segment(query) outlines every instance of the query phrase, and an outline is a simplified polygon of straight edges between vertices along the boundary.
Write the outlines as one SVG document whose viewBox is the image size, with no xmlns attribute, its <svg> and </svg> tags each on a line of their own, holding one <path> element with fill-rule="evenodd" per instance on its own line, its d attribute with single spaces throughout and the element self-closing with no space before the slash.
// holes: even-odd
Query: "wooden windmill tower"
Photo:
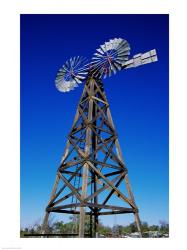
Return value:
<svg viewBox="0 0 187 250">
<path fill-rule="evenodd" d="M 135 55 L 131 60 L 127 59 L 130 52 L 129 44 L 124 40 L 115 38 L 101 46 L 93 56 L 91 63 L 86 63 L 85 59 L 81 57 L 74 57 L 67 61 L 57 74 L 56 85 L 59 91 L 66 92 L 71 90 L 84 80 L 85 84 L 83 92 L 79 102 L 73 124 L 67 139 L 67 144 L 59 167 L 57 171 L 56 179 L 52 191 L 46 210 L 42 228 L 42 234 L 47 233 L 48 224 L 48 220 L 50 213 L 61 213 L 78 215 L 79 232 L 78 237 L 85 237 L 85 216 L 90 217 L 90 237 L 97 237 L 98 231 L 98 217 L 106 215 L 133 213 L 140 237 L 142 236 L 141 231 L 141 225 L 138 213 L 138 209 L 128 179 L 128 171 L 123 158 L 116 130 L 112 118 L 109 105 L 103 87 L 102 79 L 120 70 L 138 66 L 157 61 L 156 51 L 152 50 L 146 53 Z"/>
</svg>

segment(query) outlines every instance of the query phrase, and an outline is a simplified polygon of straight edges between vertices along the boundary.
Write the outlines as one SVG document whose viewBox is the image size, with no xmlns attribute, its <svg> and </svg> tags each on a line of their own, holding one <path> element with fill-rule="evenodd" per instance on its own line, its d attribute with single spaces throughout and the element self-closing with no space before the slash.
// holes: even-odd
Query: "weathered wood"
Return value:
<svg viewBox="0 0 187 250">
<path fill-rule="evenodd" d="M 85 159 L 86 158 L 86 154 L 78 147 L 76 143 L 75 144 L 73 140 L 69 138 L 69 140 L 71 143 L 75 148 L 80 156 L 81 157 Z M 78 142 L 77 141 L 77 143 L 78 143 Z"/>
<path fill-rule="evenodd" d="M 96 208 L 117 210 L 122 210 L 126 209 L 126 208 L 118 206 L 106 205 L 94 203 L 86 202 L 82 202 L 84 203 L 74 203 L 61 206 L 54 207 L 50 208 L 47 209 L 48 212 L 52 212 L 66 209 L 68 208 L 77 207 L 83 207 Z M 137 212 L 137 210 L 131 208 L 133 212 Z M 130 209 L 129 211 L 131 211 Z"/>
<path fill-rule="evenodd" d="M 97 217 L 103 215 L 133 213 L 135 217 L 135 221 L 139 232 L 141 233 L 141 226 L 138 214 L 138 211 L 128 179 L 127 172 L 119 142 L 110 111 L 108 102 L 101 82 L 97 79 L 89 78 L 86 83 L 79 104 L 71 130 L 68 136 L 68 141 L 65 150 L 57 175 L 58 181 L 62 180 L 65 184 L 57 191 L 58 182 L 53 188 L 53 193 L 47 206 L 44 220 L 46 225 L 50 213 L 80 214 L 79 233 L 79 237 L 85 237 L 84 231 L 85 221 L 85 215 L 90 215 L 90 235 L 97 237 L 99 221 Z M 114 194 L 124 202 L 124 206 L 119 207 L 112 204 L 110 205 L 106 204 Z M 126 187 L 129 194 L 127 198 L 120 189 L 120 183 L 125 179 Z M 72 196 L 72 202 L 63 202 Z M 110 192 L 105 196 L 101 194 L 106 190 Z M 66 187 L 70 188 L 70 192 L 63 192 Z M 125 208 L 128 203 L 132 208 Z M 92 232 L 92 217 L 93 219 L 93 226 L 94 230 Z M 78 182 L 75 182 L 78 178 L 82 179 Z M 111 211 L 102 211 L 102 209 L 106 209 Z M 70 175 L 70 178 L 65 177 L 65 175 Z M 114 176 L 111 181 L 111 176 Z M 86 210 L 88 207 L 90 211 Z M 74 170 L 76 165 L 76 170 Z"/>
<path fill-rule="evenodd" d="M 47 232 L 48 228 L 48 222 L 49 216 L 49 212 L 46 211 L 45 214 L 42 225 L 41 229 L 41 233 L 43 234 Z"/>
<path fill-rule="evenodd" d="M 69 193 L 63 197 L 58 200 L 57 200 L 50 205 L 54 206 L 65 200 L 74 195 L 74 194 L 75 193 L 71 192 Z M 75 190 L 80 191 L 82 188 L 82 186 L 77 189 Z M 94 182 L 92 181 L 87 183 L 89 184 L 87 185 L 89 185 Z"/>
<path fill-rule="evenodd" d="M 130 184 L 128 179 L 128 175 L 125 176 L 125 181 L 129 196 L 130 196 L 130 198 L 135 205 L 135 202 L 133 194 L 131 190 Z M 115 142 L 117 154 L 120 159 L 120 160 L 124 162 L 124 160 L 120 146 L 118 138 L 117 138 Z M 141 224 L 138 213 L 137 212 L 133 215 L 135 216 L 135 220 L 138 231 L 140 235 L 140 237 L 142 237 L 141 226 Z M 108 106 L 107 113 L 108 118 L 114 129 L 115 131 L 115 128 L 111 114 L 109 107 Z"/>
<path fill-rule="evenodd" d="M 87 197 L 84 201 L 86 201 L 86 202 L 91 199 L 93 198 L 103 191 L 107 189 L 112 189 L 108 186 L 110 185 L 104 184 L 103 183 L 103 187 L 95 191 L 94 189 L 94 193 Z M 111 179 L 111 183 L 113 183 L 113 184 L 120 178 L 121 180 L 121 175 L 120 175 L 116 177 L 112 180 Z M 123 176 L 125 175 L 123 174 L 122 174 Z"/>
<path fill-rule="evenodd" d="M 112 195 L 112 194 L 116 192 L 114 189 L 112 189 L 105 199 L 102 204 L 105 205 L 108 201 Z M 125 174 L 125 172 L 118 181 L 115 186 L 117 188 L 123 179 Z"/>
<path fill-rule="evenodd" d="M 58 200 L 57 200 L 54 202 L 50 202 L 49 204 L 50 206 L 54 206 L 67 199 L 73 195 L 75 194 L 72 192 L 71 192 L 69 193 L 63 197 Z M 106 177 L 122 173 L 122 170 L 118 171 L 112 172 L 108 174 L 103 175 Z M 98 180 L 93 180 L 87 183 L 88 186 L 93 183 L 94 183 L 94 184 L 98 182 Z M 82 188 L 82 186 L 77 189 L 75 190 L 80 191 Z M 77 171 L 73 173 L 74 177 L 76 175 Z M 101 178 L 100 176 L 96 179 L 100 179 Z M 55 195 L 55 199 L 57 198 Z M 66 187 L 65 185 L 64 188 Z M 62 191 L 61 189 L 60 191 Z"/>
<path fill-rule="evenodd" d="M 107 150 L 108 152 L 108 147 L 107 146 L 108 142 L 112 141 L 110 140 L 113 139 L 111 140 L 116 140 L 117 136 L 116 138 L 116 135 L 114 135 L 109 138 L 105 140 L 103 140 L 100 136 L 95 130 L 96 129 L 92 128 L 94 132 L 95 132 L 97 136 L 102 142 L 102 146 L 104 146 Z M 124 165 L 122 161 L 118 158 L 117 157 L 112 151 L 110 152 L 111 154 L 118 163 L 119 161 L 119 163 L 122 167 Z M 95 150 L 98 151 L 98 149 Z"/>
<path fill-rule="evenodd" d="M 82 206 L 81 203 L 73 203 L 69 204 L 60 206 L 52 207 L 47 208 L 47 210 L 48 212 L 62 209 L 70 208 L 74 207 L 78 207 Z"/>
<path fill-rule="evenodd" d="M 72 167 L 79 164 L 83 164 L 84 163 L 84 159 L 80 158 L 82 159 L 77 161 L 72 161 L 68 162 L 63 165 L 62 164 L 59 168 L 59 172 L 60 171 L 62 172 L 68 168 Z"/>
<path fill-rule="evenodd" d="M 130 184 L 128 179 L 128 175 L 126 174 L 125 178 L 125 182 L 129 196 L 134 203 L 135 203 L 133 194 L 131 190 Z"/>
<path fill-rule="evenodd" d="M 87 192 L 88 172 L 88 169 L 89 167 L 87 163 L 87 162 L 83 165 L 83 169 L 82 186 L 82 190 L 81 199 L 83 200 L 86 198 Z M 84 232 L 85 216 L 85 212 L 83 207 L 80 207 L 80 217 L 79 232 L 79 236 L 80 238 L 84 237 Z M 87 157 L 90 153 L 91 145 L 91 134 L 92 132 L 90 127 L 88 126 L 86 130 L 86 138 L 85 153 Z M 89 101 L 88 121 L 89 123 L 90 121 L 91 123 L 93 114 L 92 115 L 93 109 L 93 99 L 90 98 Z M 90 81 L 90 92 L 91 96 L 94 90 L 94 83 L 92 78 Z"/>
<path fill-rule="evenodd" d="M 46 211 L 45 214 L 42 225 L 41 232 L 44 233 L 47 231 L 48 226 L 49 212 Z M 57 174 L 55 181 L 52 191 L 49 202 L 48 203 L 49 205 L 50 203 L 53 199 L 57 189 L 59 181 L 59 177 Z"/>
<path fill-rule="evenodd" d="M 116 191 L 122 199 L 134 208 L 136 208 L 135 204 L 124 195 L 112 184 L 110 180 L 105 177 L 99 170 L 97 170 L 92 163 L 88 161 L 88 163 L 94 171 L 104 179 L 108 185 Z"/>
<path fill-rule="evenodd" d="M 53 210 L 53 212 L 57 210 L 61 210 L 61 209 L 63 210 L 68 208 L 77 207 L 83 207 L 96 208 L 107 209 L 118 210 L 122 210 L 125 208 L 123 207 L 118 206 L 106 205 L 94 203 L 84 202 L 82 203 L 74 203 L 60 206 L 54 207 L 49 207 L 47 210 L 47 212 L 52 212 Z M 134 210 L 133 210 L 134 212 L 136 211 Z"/>
<path fill-rule="evenodd" d="M 68 148 L 66 150 L 61 162 L 60 168 L 62 168 L 64 165 L 64 163 L 69 156 L 75 148 L 75 145 L 77 145 L 73 143 L 72 145 L 72 140 L 69 136 L 68 139 L 69 137 L 68 144 Z M 70 142 L 72 146 L 73 144 L 74 147 L 70 150 L 69 151 Z M 79 142 L 81 138 L 80 138 L 77 143 Z"/>
<path fill-rule="evenodd" d="M 113 128 L 109 122 L 108 122 L 106 114 L 104 112 L 99 106 L 95 100 L 94 99 L 94 103 L 97 107 L 102 115 L 103 115 L 104 121 L 109 128 L 113 131 L 114 131 Z"/>
<path fill-rule="evenodd" d="M 82 177 L 82 174 L 78 173 L 75 174 L 75 172 L 64 170 L 63 169 L 62 174 L 68 174 L 80 177 Z"/>
<path fill-rule="evenodd" d="M 73 193 L 80 202 L 82 201 L 82 199 L 80 195 L 79 195 L 77 191 L 65 177 L 64 177 L 59 171 L 58 174 L 63 181 L 65 182 L 66 186 L 68 186 Z"/>
<path fill-rule="evenodd" d="M 100 87 L 97 81 L 95 81 L 96 90 L 95 91 L 95 95 L 98 91 L 100 95 L 100 99 L 101 97 L 107 104 L 108 102 L 106 98 L 106 96 L 104 92 L 104 91 L 101 90 L 101 87 L 102 83 L 100 83 Z"/>
<path fill-rule="evenodd" d="M 142 237 L 141 224 L 138 213 L 137 211 L 135 214 L 134 212 L 134 215 L 137 227 L 140 237 Z"/>
<path fill-rule="evenodd" d="M 104 174 L 105 177 L 109 177 L 117 174 L 121 174 L 122 177 L 123 173 L 124 173 L 125 175 L 126 171 L 120 170 L 118 171 L 111 172 L 107 174 Z"/>
<path fill-rule="evenodd" d="M 103 129 L 102 127 L 98 127 L 93 125 L 94 129 L 98 129 L 98 130 L 102 131 L 111 135 L 113 135 L 113 132 L 108 130 Z"/>
<path fill-rule="evenodd" d="M 109 205 L 105 205 L 101 204 L 93 203 L 84 202 L 83 205 L 85 206 L 97 208 L 107 209 L 118 210 L 123 210 L 124 208 L 125 207 L 115 206 Z"/>
<path fill-rule="evenodd" d="M 100 165 L 104 167 L 115 169 L 119 170 L 120 172 L 122 168 L 118 166 L 112 165 L 114 164 L 110 164 L 103 162 L 101 162 L 97 160 L 96 162 L 96 160 L 92 160 L 92 162 L 98 165 Z"/>
<path fill-rule="evenodd" d="M 55 199 L 59 196 L 66 187 L 66 185 L 65 185 L 61 188 L 60 189 L 57 193 L 52 196 L 54 197 L 50 199 L 52 200 L 47 204 L 49 204 L 53 203 Z M 75 171 L 73 175 L 68 179 L 68 182 L 70 182 L 76 174 L 81 168 L 81 167 L 80 165 L 77 169 L 77 171 Z M 58 172 L 57 174 L 57 175 L 59 179 Z"/>
<path fill-rule="evenodd" d="M 69 134 L 72 135 L 76 134 L 76 133 L 81 131 L 81 130 L 85 129 L 85 126 L 80 125 L 79 127 L 75 127 L 74 130 Z"/>
<path fill-rule="evenodd" d="M 104 101 L 101 99 L 94 96 L 92 96 L 93 99 L 100 102 L 105 103 L 103 104 L 107 105 L 109 104 L 105 101 Z"/>
<path fill-rule="evenodd" d="M 56 210 L 53 212 L 57 213 L 73 214 L 80 214 L 80 212 L 76 210 L 67 210 L 59 209 L 61 210 Z M 94 213 L 90 211 L 91 212 L 85 212 L 86 215 L 89 215 Z M 50 212 L 52 213 L 53 211 Z"/>
<path fill-rule="evenodd" d="M 134 213 L 134 209 L 132 208 L 124 208 L 123 210 L 115 211 L 109 211 L 103 212 L 99 212 L 98 215 L 106 215 L 121 214 L 130 213 Z"/>
<path fill-rule="evenodd" d="M 97 175 L 94 171 L 90 170 L 92 177 L 92 178 L 94 181 L 93 186 L 91 190 L 91 194 L 96 193 L 97 193 L 98 187 L 97 183 L 100 181 L 100 180 Z M 94 207 L 94 232 L 93 232 L 91 228 L 91 232 L 92 234 L 94 233 L 94 236 L 95 238 L 98 232 L 98 222 L 99 224 L 98 215 L 98 211 L 97 213 L 98 208 Z M 92 151 L 94 152 L 93 159 L 96 159 L 97 155 L 97 154 L 96 150 L 98 141 L 96 136 L 95 133 L 92 133 Z M 93 112 L 92 118 L 95 118 L 93 122 L 92 121 L 92 126 L 97 127 L 97 122 L 96 124 L 97 119 L 95 117 L 97 116 L 98 110 L 97 106 L 93 105 Z M 98 204 L 98 194 L 94 196 L 90 201 L 92 203 Z M 96 163 L 92 163 L 96 166 L 98 165 Z M 96 87 L 94 86 L 93 90 L 95 95 L 95 93 L 94 88 Z"/>
</svg>

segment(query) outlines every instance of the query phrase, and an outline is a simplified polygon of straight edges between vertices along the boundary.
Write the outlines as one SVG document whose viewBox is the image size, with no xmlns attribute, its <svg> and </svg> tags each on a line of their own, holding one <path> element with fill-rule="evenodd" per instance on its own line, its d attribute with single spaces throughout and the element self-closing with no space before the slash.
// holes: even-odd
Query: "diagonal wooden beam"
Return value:
<svg viewBox="0 0 187 250">
<path fill-rule="evenodd" d="M 92 169 L 100 176 L 104 179 L 107 184 L 118 193 L 119 197 L 123 198 L 121 199 L 123 200 L 129 204 L 130 205 L 132 206 L 130 207 L 136 208 L 135 204 L 124 195 L 123 194 L 123 193 L 114 186 L 109 179 L 104 176 L 90 161 L 87 161 L 87 162 Z"/>
<path fill-rule="evenodd" d="M 102 99 L 95 97 L 97 96 L 92 96 L 93 99 L 97 101 L 101 102 L 106 105 L 110 105 L 105 101 L 102 100 Z"/>
<path fill-rule="evenodd" d="M 82 202 L 82 198 L 81 197 L 78 193 L 77 190 L 72 186 L 74 185 L 70 185 L 72 184 L 59 172 L 58 173 L 59 177 L 62 179 L 67 186 L 68 188 L 69 186 L 69 188 L 74 194 L 79 201 Z"/>
<path fill-rule="evenodd" d="M 59 168 L 60 171 L 64 171 L 65 169 L 70 168 L 74 166 L 79 164 L 83 164 L 84 163 L 84 159 L 81 158 L 80 160 L 76 161 L 69 162 L 69 161 L 63 165 L 61 164 Z"/>
<path fill-rule="evenodd" d="M 76 134 L 76 133 L 81 131 L 85 129 L 86 127 L 84 124 L 77 127 L 74 127 L 72 131 L 69 133 L 72 135 Z"/>
<path fill-rule="evenodd" d="M 112 195 L 112 194 L 116 192 L 114 189 L 112 189 L 105 199 L 102 204 L 105 205 L 108 201 Z M 115 187 L 118 188 L 118 187 L 124 178 L 124 175 L 122 176 L 121 177 L 117 183 L 116 183 Z"/>
<path fill-rule="evenodd" d="M 86 154 L 81 150 L 79 146 L 77 146 L 77 145 L 70 137 L 69 140 L 71 143 L 73 145 L 80 156 L 80 157 L 85 158 L 86 158 Z"/>
<path fill-rule="evenodd" d="M 95 160 L 92 160 L 92 162 L 98 165 L 100 165 L 106 167 L 120 170 L 124 170 L 122 167 L 116 166 L 112 164 L 110 164 L 103 162 Z M 101 172 L 101 169 L 100 170 Z"/>
<path fill-rule="evenodd" d="M 75 149 L 76 149 L 74 145 L 72 143 L 72 138 L 71 141 L 69 136 L 68 141 L 68 150 L 67 148 L 66 152 L 63 157 L 61 163 L 61 165 L 62 167 L 64 163 L 73 151 Z M 70 145 L 74 146 L 73 147 L 69 152 L 69 149 Z M 82 135 L 77 142 L 78 143 L 81 139 L 83 135 Z"/>
<path fill-rule="evenodd" d="M 108 148 L 107 145 L 106 145 L 108 141 L 112 138 L 116 140 L 117 136 L 116 138 L 116 135 L 112 136 L 111 137 L 109 140 L 103 141 L 103 140 L 100 136 L 95 130 L 96 129 L 92 128 L 92 131 L 93 129 L 99 139 L 102 141 L 102 145 L 104 145 L 104 146 L 107 150 L 108 152 Z M 124 166 L 123 162 L 115 155 L 113 151 L 110 152 L 111 154 L 117 162 L 120 162 L 118 163 L 122 166 Z M 98 149 L 95 150 L 98 151 Z"/>
<path fill-rule="evenodd" d="M 69 193 L 63 197 L 56 201 L 51 204 L 51 206 L 59 204 L 61 202 L 62 202 L 70 197 L 74 195 L 74 194 L 75 193 L 71 192 Z M 93 180 L 89 182 L 88 181 L 88 186 L 95 181 L 93 181 Z M 82 189 L 82 186 L 81 186 L 76 190 L 79 191 Z"/>
<path fill-rule="evenodd" d="M 94 99 L 93 101 L 94 103 L 98 109 L 100 114 L 102 114 L 102 116 L 104 119 L 104 121 L 106 124 L 111 130 L 112 131 L 115 133 L 115 131 L 114 131 L 112 126 L 111 125 L 108 121 L 107 116 L 101 108 Z M 97 120 L 93 118 L 93 121 Z"/>
<path fill-rule="evenodd" d="M 98 92 L 105 102 L 109 103 L 108 102 L 106 98 L 106 96 L 103 90 L 102 92 L 101 89 L 97 82 L 98 81 L 95 81 L 95 85 L 97 89 L 96 88 L 97 91 L 97 92 L 95 91 L 95 94 L 98 94 L 96 93 Z"/>
<path fill-rule="evenodd" d="M 84 202 L 86 202 L 91 199 L 93 199 L 95 196 L 99 196 L 97 195 L 107 189 L 111 189 L 110 188 L 108 184 L 103 184 L 105 185 L 92 194 L 85 199 L 84 198 Z M 124 176 L 124 172 L 123 174 L 116 176 L 118 177 L 113 178 L 113 180 L 111 180 L 111 184 L 112 182 L 113 184 L 120 178 L 121 180 L 121 175 Z"/>
<path fill-rule="evenodd" d="M 53 194 L 53 199 L 52 197 L 49 203 L 49 205 L 53 203 L 56 198 L 61 194 L 66 187 L 66 185 L 63 185 L 62 189 L 61 187 L 60 190 L 55 194 Z M 68 179 L 68 182 L 70 182 L 74 177 L 77 172 L 78 174 L 78 172 L 82 167 L 83 166 L 79 166 L 72 176 Z M 57 173 L 58 180 L 59 179 L 60 179 L 58 175 Z"/>
<path fill-rule="evenodd" d="M 93 124 L 94 129 L 96 129 L 102 131 L 111 135 L 113 135 L 113 132 L 108 130 L 106 130 L 101 127 L 95 126 Z"/>
<path fill-rule="evenodd" d="M 108 151 L 109 152 L 105 153 L 105 157 L 103 161 L 105 164 L 108 159 L 113 148 L 115 141 L 114 139 L 108 149 Z M 100 172 L 103 168 L 103 165 L 101 165 Z M 103 152 L 103 151 L 102 150 L 102 152 Z"/>
<path fill-rule="evenodd" d="M 54 199 L 53 202 L 48 205 L 52 206 L 56 205 L 65 200 L 74 195 L 74 194 L 75 193 L 71 192 L 69 193 L 63 197 L 58 200 L 57 199 L 54 203 Z M 121 170 L 113 172 L 106 174 L 105 173 L 105 177 L 111 176 L 113 175 L 120 174 L 121 172 Z M 93 182 L 94 184 L 94 180 L 93 180 L 89 182 L 88 181 L 88 186 L 92 184 Z M 76 190 L 79 191 L 82 189 L 82 186 L 81 186 Z M 75 176 L 74 172 L 73 175 Z"/>
</svg>

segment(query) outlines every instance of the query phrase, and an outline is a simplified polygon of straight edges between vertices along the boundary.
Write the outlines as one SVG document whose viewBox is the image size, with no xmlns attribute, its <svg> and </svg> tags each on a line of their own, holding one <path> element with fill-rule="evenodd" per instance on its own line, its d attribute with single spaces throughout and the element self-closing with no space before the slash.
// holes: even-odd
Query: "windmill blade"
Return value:
<svg viewBox="0 0 187 250">
<path fill-rule="evenodd" d="M 157 54 L 155 49 L 151 50 L 143 54 L 138 54 L 133 56 L 133 58 L 129 60 L 124 63 L 123 62 L 122 68 L 125 69 L 129 68 L 136 67 L 146 64 L 151 63 L 158 61 Z"/>
<path fill-rule="evenodd" d="M 55 81 L 56 88 L 61 92 L 68 92 L 76 87 L 78 87 L 79 83 L 80 85 L 86 77 L 88 73 L 89 68 L 89 64 L 87 63 L 87 59 L 86 59 L 83 57 L 78 56 L 74 56 L 65 62 L 65 64 L 61 67 L 57 73 L 57 75 Z"/>
<path fill-rule="evenodd" d="M 90 74 L 96 77 L 103 78 L 109 77 L 113 74 L 116 74 L 117 71 L 121 70 L 123 64 L 128 60 L 128 56 L 130 53 L 130 47 L 127 41 L 122 39 L 123 38 L 114 38 L 106 42 L 102 45 L 96 50 L 97 52 L 93 55 L 91 63 L 91 67 Z"/>
</svg>

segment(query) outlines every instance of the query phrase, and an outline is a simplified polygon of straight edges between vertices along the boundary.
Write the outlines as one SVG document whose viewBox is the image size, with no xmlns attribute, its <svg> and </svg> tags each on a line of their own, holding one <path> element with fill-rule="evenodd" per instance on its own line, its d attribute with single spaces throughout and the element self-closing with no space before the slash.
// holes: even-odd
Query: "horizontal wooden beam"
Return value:
<svg viewBox="0 0 187 250">
<path fill-rule="evenodd" d="M 84 206 L 87 206 L 97 208 L 107 209 L 118 210 L 124 210 L 124 207 L 116 206 L 106 205 L 94 203 L 84 203 Z"/>
<path fill-rule="evenodd" d="M 59 213 L 72 214 L 80 214 L 80 211 L 72 210 L 67 210 L 59 209 L 61 210 L 50 211 L 52 212 Z M 94 213 L 90 211 L 91 212 L 86 212 L 85 211 L 86 215 L 90 215 L 94 214 Z"/>
<path fill-rule="evenodd" d="M 53 207 L 49 207 L 45 210 L 48 212 L 55 212 L 66 209 L 66 208 L 81 207 L 89 207 L 90 209 L 93 208 L 110 209 L 114 210 L 118 210 L 122 211 L 122 210 L 126 209 L 126 208 L 118 206 L 106 205 L 94 203 L 83 202 L 85 203 L 73 203 L 60 206 Z M 135 211 L 134 209 L 133 211 Z"/>
<path fill-rule="evenodd" d="M 126 170 L 124 168 L 120 166 L 116 166 L 112 164 L 109 164 L 105 162 L 102 162 L 95 160 L 92 159 L 92 162 L 98 165 L 99 165 L 110 168 L 121 170 Z"/>
<path fill-rule="evenodd" d="M 59 171 L 63 174 L 68 174 L 80 177 L 82 177 L 82 174 L 73 172 L 72 171 L 62 170 L 63 171 Z"/>
<path fill-rule="evenodd" d="M 48 207 L 46 210 L 49 212 L 61 209 L 71 208 L 76 207 L 80 207 L 81 205 L 81 203 L 71 203 L 69 204 L 68 204 L 60 206 L 52 207 Z"/>
<path fill-rule="evenodd" d="M 120 214 L 131 213 L 135 213 L 135 210 L 131 208 L 125 208 L 125 209 L 117 211 L 110 211 L 102 212 L 98 212 L 98 215 L 107 215 Z"/>
</svg>

